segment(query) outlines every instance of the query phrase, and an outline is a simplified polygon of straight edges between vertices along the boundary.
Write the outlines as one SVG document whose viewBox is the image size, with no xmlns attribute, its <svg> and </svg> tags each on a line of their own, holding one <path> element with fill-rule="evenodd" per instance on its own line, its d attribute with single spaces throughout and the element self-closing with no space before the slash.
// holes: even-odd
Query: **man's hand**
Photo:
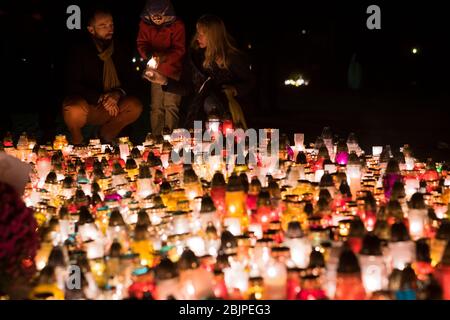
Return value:
<svg viewBox="0 0 450 320">
<path fill-rule="evenodd" d="M 110 115 L 114 117 L 118 115 L 119 111 L 118 102 L 120 98 L 120 93 L 116 91 L 114 91 L 102 95 L 99 100 L 99 103 L 107 110 Z"/>
<path fill-rule="evenodd" d="M 104 106 L 104 107 L 108 112 L 111 115 L 109 116 L 116 117 L 119 113 L 119 107 L 117 105 L 114 105 L 110 106 Z"/>
<path fill-rule="evenodd" d="M 152 69 L 147 69 L 144 74 L 143 77 L 148 80 L 154 83 L 162 85 L 166 85 L 168 80 L 166 76 L 163 75 L 157 71 Z"/>
</svg>

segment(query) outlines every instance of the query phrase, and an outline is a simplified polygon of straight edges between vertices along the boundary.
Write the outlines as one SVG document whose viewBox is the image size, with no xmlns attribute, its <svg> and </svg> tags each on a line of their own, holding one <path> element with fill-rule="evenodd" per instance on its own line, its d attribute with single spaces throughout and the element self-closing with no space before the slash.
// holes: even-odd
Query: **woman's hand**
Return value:
<svg viewBox="0 0 450 320">
<path fill-rule="evenodd" d="M 222 88 L 223 91 L 230 94 L 234 97 L 237 96 L 237 90 L 234 86 L 228 85 L 223 85 Z"/>
<path fill-rule="evenodd" d="M 166 85 L 168 81 L 167 77 L 163 75 L 157 71 L 152 69 L 147 69 L 144 73 L 144 78 L 154 83 L 162 85 Z"/>
</svg>

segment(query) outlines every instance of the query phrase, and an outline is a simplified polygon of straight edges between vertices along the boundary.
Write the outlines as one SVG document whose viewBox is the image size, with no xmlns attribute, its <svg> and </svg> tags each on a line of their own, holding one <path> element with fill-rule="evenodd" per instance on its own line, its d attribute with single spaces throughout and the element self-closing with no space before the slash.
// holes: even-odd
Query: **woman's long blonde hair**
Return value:
<svg viewBox="0 0 450 320">
<path fill-rule="evenodd" d="M 228 69 L 230 64 L 229 57 L 231 53 L 239 53 L 239 51 L 234 44 L 234 40 L 227 31 L 224 22 L 219 17 L 212 15 L 203 15 L 197 22 L 197 30 L 201 29 L 205 33 L 207 40 L 207 46 L 205 52 L 205 59 L 203 63 L 203 68 L 211 68 L 214 62 L 218 62 L 219 67 L 223 69 Z M 197 41 L 197 33 L 192 42 L 192 48 L 198 49 L 199 47 Z"/>
</svg>

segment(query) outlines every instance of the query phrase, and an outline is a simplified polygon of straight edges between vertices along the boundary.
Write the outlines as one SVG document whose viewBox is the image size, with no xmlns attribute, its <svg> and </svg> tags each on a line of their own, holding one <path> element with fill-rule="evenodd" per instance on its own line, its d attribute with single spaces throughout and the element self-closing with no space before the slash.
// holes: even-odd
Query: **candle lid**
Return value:
<svg viewBox="0 0 450 320">
<path fill-rule="evenodd" d="M 150 226 L 151 224 L 151 223 L 150 219 L 146 210 L 141 209 L 137 214 L 137 221 L 136 225 L 139 226 L 139 225 Z"/>
<path fill-rule="evenodd" d="M 59 226 L 59 221 L 58 217 L 54 215 L 56 211 L 56 207 L 55 209 L 53 206 L 55 212 L 50 212 L 52 211 L 48 210 L 48 213 L 52 216 L 48 224 L 48 226 L 47 228 L 51 231 L 58 232 Z"/>
<path fill-rule="evenodd" d="M 285 246 L 280 246 L 278 247 L 272 247 L 271 250 L 272 256 L 275 258 L 282 256 L 290 257 L 290 248 Z"/>
<path fill-rule="evenodd" d="M 310 254 L 310 256 L 308 268 L 325 268 L 325 259 L 323 253 L 318 250 L 312 250 Z"/>
<path fill-rule="evenodd" d="M 417 261 L 429 263 L 431 262 L 430 252 L 430 248 L 427 242 L 427 239 L 420 239 L 416 241 L 416 257 Z"/>
<path fill-rule="evenodd" d="M 286 237 L 292 239 L 298 238 L 302 238 L 304 235 L 301 225 L 298 221 L 292 221 L 288 223 L 288 225 L 286 233 Z"/>
<path fill-rule="evenodd" d="M 57 184 L 58 182 L 56 173 L 54 171 L 50 171 L 47 176 L 45 182 L 45 183 L 50 184 Z"/>
<path fill-rule="evenodd" d="M 402 207 L 399 201 L 397 200 L 390 200 L 386 208 L 386 212 L 388 216 L 391 216 L 395 218 L 400 221 L 403 220 L 404 215 Z"/>
<path fill-rule="evenodd" d="M 232 174 L 229 178 L 228 183 L 226 189 L 226 191 L 231 192 L 242 191 L 244 190 L 241 179 L 234 173 L 232 173 Z"/>
<path fill-rule="evenodd" d="M 101 189 L 98 183 L 97 182 L 93 182 L 91 185 L 91 191 L 94 195 L 94 193 L 98 193 L 102 190 Z"/>
<path fill-rule="evenodd" d="M 289 267 L 287 268 L 288 274 L 292 274 L 295 275 L 300 276 L 300 274 L 305 273 L 305 270 L 307 270 L 302 268 L 296 267 Z"/>
<path fill-rule="evenodd" d="M 114 209 L 111 213 L 108 226 L 109 225 L 111 227 L 121 226 L 125 226 L 125 223 L 122 215 L 118 209 Z"/>
<path fill-rule="evenodd" d="M 359 273 L 360 271 L 360 266 L 358 260 L 358 259 L 346 242 L 343 247 L 339 257 L 339 261 L 337 271 L 339 273 L 347 274 L 352 273 Z"/>
<path fill-rule="evenodd" d="M 263 238 L 257 240 L 256 243 L 257 246 L 269 246 L 273 244 L 274 242 L 272 238 L 267 237 L 263 237 Z"/>
<path fill-rule="evenodd" d="M 336 149 L 337 153 L 342 152 L 348 152 L 348 148 L 347 144 L 344 139 L 341 138 L 337 144 Z"/>
<path fill-rule="evenodd" d="M 411 264 L 407 264 L 405 268 L 402 270 L 399 290 L 416 290 L 417 288 L 417 277 L 413 268 Z"/>
<path fill-rule="evenodd" d="M 298 153 L 296 157 L 296 164 L 299 164 L 304 165 L 308 163 L 307 160 L 306 154 L 302 151 L 298 152 Z"/>
<path fill-rule="evenodd" d="M 422 193 L 417 192 L 412 195 L 410 200 L 409 203 L 409 208 L 412 209 L 425 209 L 427 208 L 425 203 L 424 198 Z"/>
<path fill-rule="evenodd" d="M 156 194 L 152 197 L 153 202 L 153 206 L 149 209 L 162 209 L 166 208 L 162 199 L 161 196 Z"/>
<path fill-rule="evenodd" d="M 247 235 L 240 235 L 235 237 L 237 241 L 237 244 L 238 248 L 246 247 L 250 247 L 251 245 L 251 238 Z"/>
<path fill-rule="evenodd" d="M 309 279 L 309 281 L 318 279 L 320 277 L 319 275 L 307 272 L 305 274 L 301 275 L 301 279 L 304 281 L 308 281 Z"/>
<path fill-rule="evenodd" d="M 205 195 L 202 199 L 201 202 L 201 206 L 200 213 L 208 213 L 213 212 L 217 209 L 216 208 L 212 199 L 209 195 Z"/>
<path fill-rule="evenodd" d="M 225 251 L 223 250 L 219 250 L 218 255 L 216 259 L 216 268 L 220 270 L 230 267 L 229 259 L 230 255 L 225 253 Z"/>
<path fill-rule="evenodd" d="M 79 216 L 78 225 L 81 225 L 90 223 L 94 223 L 95 220 L 94 219 L 88 208 L 86 206 L 82 206 L 79 211 Z"/>
<path fill-rule="evenodd" d="M 320 189 L 319 194 L 319 200 L 322 199 L 329 203 L 329 202 L 333 200 L 329 190 L 326 188 L 322 189 Z"/>
<path fill-rule="evenodd" d="M 263 237 L 269 239 L 273 242 L 275 242 L 275 239 L 277 235 L 279 232 L 279 230 L 276 230 L 270 229 L 266 231 L 265 231 L 263 235 Z"/>
<path fill-rule="evenodd" d="M 80 187 L 77 187 L 76 191 L 75 192 L 75 202 L 80 203 L 88 200 L 87 197 L 84 192 Z"/>
<path fill-rule="evenodd" d="M 156 156 L 155 155 L 153 152 L 149 152 L 147 160 L 147 163 L 150 168 L 154 167 L 158 167 L 162 166 L 162 163 L 160 158 Z"/>
<path fill-rule="evenodd" d="M 399 242 L 408 241 L 410 240 L 410 236 L 406 227 L 404 223 L 402 222 L 395 222 L 391 227 L 391 236 L 390 241 L 393 242 Z"/>
<path fill-rule="evenodd" d="M 347 180 L 342 180 L 339 189 L 340 193 L 345 196 L 350 197 L 352 196 L 350 186 L 348 184 Z"/>
<path fill-rule="evenodd" d="M 262 286 L 264 282 L 263 277 L 257 276 L 253 277 L 250 277 L 249 280 L 249 286 Z"/>
<path fill-rule="evenodd" d="M 115 239 L 112 244 L 110 248 L 110 250 L 109 257 L 114 258 L 120 258 L 122 249 L 122 247 L 120 243 L 117 239 Z"/>
<path fill-rule="evenodd" d="M 399 181 L 396 181 L 393 186 L 390 200 L 396 200 L 404 199 L 406 196 L 405 188 L 403 182 Z"/>
<path fill-rule="evenodd" d="M 67 188 L 68 189 L 73 187 L 74 180 L 73 179 L 71 176 L 66 176 L 63 181 L 63 188 Z"/>
<path fill-rule="evenodd" d="M 376 221 L 374 228 L 374 234 L 382 241 L 386 241 L 390 239 L 390 233 L 391 231 L 388 223 L 385 219 L 379 218 Z"/>
<path fill-rule="evenodd" d="M 360 159 L 356 153 L 355 151 L 351 151 L 348 158 L 348 162 L 347 165 L 349 166 L 353 166 L 351 165 L 357 166 L 361 165 L 361 163 Z"/>
<path fill-rule="evenodd" d="M 308 217 L 311 217 L 312 216 L 314 212 L 314 208 L 312 202 L 309 201 L 305 203 L 304 208 L 305 209 L 303 209 L 305 213 L 306 213 Z"/>
<path fill-rule="evenodd" d="M 327 171 L 325 171 L 323 176 L 322 176 L 320 181 L 319 186 L 323 188 L 330 187 L 334 186 L 333 176 Z"/>
<path fill-rule="evenodd" d="M 168 214 L 173 216 L 174 217 L 179 217 L 186 216 L 192 211 L 182 210 L 179 210 L 175 211 L 169 211 L 167 212 Z"/>
<path fill-rule="evenodd" d="M 224 272 L 220 269 L 216 267 L 215 267 L 213 271 L 214 276 L 218 277 L 222 277 L 224 276 Z"/>
<path fill-rule="evenodd" d="M 178 262 L 178 266 L 179 270 L 183 271 L 184 270 L 197 269 L 200 265 L 199 259 L 196 256 L 193 251 L 187 248 L 185 248 Z"/>
<path fill-rule="evenodd" d="M 249 190 L 249 186 L 248 177 L 246 173 L 242 172 L 239 176 L 240 179 L 243 186 L 243 191 L 247 193 Z"/>
<path fill-rule="evenodd" d="M 271 197 L 271 198 L 280 199 L 281 199 L 281 191 L 278 183 L 279 179 L 274 179 L 268 183 L 268 190 Z"/>
<path fill-rule="evenodd" d="M 69 218 L 69 214 L 67 206 L 62 206 L 59 211 L 59 218 L 62 220 L 67 220 Z"/>
<path fill-rule="evenodd" d="M 279 231 L 282 229 L 282 225 L 281 221 L 270 221 L 269 224 L 269 230 L 273 230 L 278 232 Z"/>
<path fill-rule="evenodd" d="M 225 179 L 223 174 L 221 172 L 217 171 L 216 171 L 213 176 L 213 177 L 211 181 L 211 187 L 225 187 L 226 185 Z"/>
<path fill-rule="evenodd" d="M 203 189 L 208 191 L 208 193 L 211 187 L 211 183 L 207 180 L 203 178 L 201 178 L 200 181 L 201 185 Z"/>
<path fill-rule="evenodd" d="M 387 174 L 398 174 L 400 173 L 400 169 L 398 161 L 395 159 L 390 159 L 387 165 L 385 172 Z"/>
<path fill-rule="evenodd" d="M 176 265 L 171 260 L 166 257 L 164 257 L 161 261 L 155 268 L 155 276 L 157 281 L 161 281 L 168 280 L 178 277 L 179 275 Z"/>
<path fill-rule="evenodd" d="M 150 179 L 152 177 L 150 171 L 149 166 L 145 164 L 142 163 L 139 167 L 139 174 L 138 178 L 141 179 Z"/>
<path fill-rule="evenodd" d="M 230 231 L 226 230 L 222 232 L 221 237 L 221 241 L 220 250 L 222 250 L 225 252 L 231 251 L 237 248 L 237 241 L 235 237 Z"/>
<path fill-rule="evenodd" d="M 146 145 L 153 145 L 155 142 L 155 138 L 153 134 L 149 132 L 150 133 L 147 133 L 145 141 Z"/>
<path fill-rule="evenodd" d="M 370 233 L 369 233 L 364 237 L 361 251 L 360 252 L 361 255 L 382 256 L 381 243 L 380 239 L 374 234 Z"/>
<path fill-rule="evenodd" d="M 137 241 L 141 241 L 148 240 L 149 236 L 148 227 L 147 225 L 138 225 L 135 227 L 134 234 L 134 240 Z"/>
<path fill-rule="evenodd" d="M 257 205 L 258 207 L 265 206 L 271 206 L 270 194 L 268 190 L 265 188 L 263 189 L 262 189 L 258 195 L 257 200 Z"/>
<path fill-rule="evenodd" d="M 364 237 L 364 236 L 366 232 L 364 224 L 358 216 L 357 216 L 352 220 L 351 219 L 350 223 L 349 237 L 355 237 L 360 238 Z"/>
<path fill-rule="evenodd" d="M 187 169 L 185 169 L 183 177 L 183 182 L 184 184 L 195 183 L 199 181 L 198 177 L 193 168 L 191 167 Z"/>
<path fill-rule="evenodd" d="M 141 152 L 137 147 L 133 147 L 130 153 L 131 160 L 132 159 L 138 159 L 142 157 Z"/>
<path fill-rule="evenodd" d="M 162 153 L 168 153 L 172 150 L 172 146 L 170 142 L 166 141 L 164 141 L 163 144 L 162 149 Z"/>
<path fill-rule="evenodd" d="M 67 264 L 67 259 L 66 255 L 62 246 L 54 246 L 51 251 L 49 256 L 48 259 L 47 265 L 54 268 L 59 267 L 65 267 Z"/>
<path fill-rule="evenodd" d="M 217 232 L 217 230 L 212 221 L 208 221 L 207 226 L 205 231 L 208 238 L 216 238 L 218 237 Z"/>
<path fill-rule="evenodd" d="M 167 194 L 171 192 L 172 190 L 171 184 L 166 180 L 165 180 L 161 183 L 160 188 L 160 194 Z"/>
<path fill-rule="evenodd" d="M 328 211 L 330 210 L 330 201 L 323 197 L 321 199 L 320 197 L 318 201 L 317 202 L 317 208 L 319 212 Z"/>
<path fill-rule="evenodd" d="M 102 200 L 100 196 L 96 191 L 95 193 L 93 193 L 91 201 L 91 204 L 94 206 L 98 204 L 101 204 L 102 202 Z"/>
</svg>

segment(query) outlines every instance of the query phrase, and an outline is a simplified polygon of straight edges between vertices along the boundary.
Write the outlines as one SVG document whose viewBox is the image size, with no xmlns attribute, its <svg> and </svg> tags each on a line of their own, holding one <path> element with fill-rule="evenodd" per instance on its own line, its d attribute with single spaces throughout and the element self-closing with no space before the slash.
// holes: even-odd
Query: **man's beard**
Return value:
<svg viewBox="0 0 450 320">
<path fill-rule="evenodd" d="M 111 44 L 113 40 L 112 37 L 109 39 L 100 38 L 96 36 L 95 35 L 94 39 L 99 45 L 103 50 L 109 47 Z"/>
</svg>

